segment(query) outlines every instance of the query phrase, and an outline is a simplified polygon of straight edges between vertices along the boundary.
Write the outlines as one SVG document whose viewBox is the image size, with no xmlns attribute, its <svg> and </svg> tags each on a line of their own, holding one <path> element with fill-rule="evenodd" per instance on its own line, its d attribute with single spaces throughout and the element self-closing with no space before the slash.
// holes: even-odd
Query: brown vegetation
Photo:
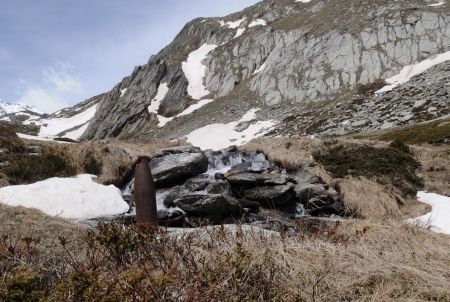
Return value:
<svg viewBox="0 0 450 302">
<path fill-rule="evenodd" d="M 258 229 L 220 228 L 201 229 L 174 235 L 160 229 L 112 224 L 103 224 L 95 231 L 88 231 L 78 238 L 60 238 L 52 253 L 46 253 L 35 238 L 17 237 L 17 233 L 1 230 L 0 245 L 0 276 L 0 300 L 13 301 L 255 301 L 450 301 L 450 256 L 450 240 L 448 236 L 435 234 L 416 226 L 394 223 L 379 224 L 350 220 L 341 222 L 315 233 L 302 232 L 292 236 L 273 236 Z M 69 247 L 71 241 L 79 242 L 84 250 L 75 252 Z"/>
</svg>

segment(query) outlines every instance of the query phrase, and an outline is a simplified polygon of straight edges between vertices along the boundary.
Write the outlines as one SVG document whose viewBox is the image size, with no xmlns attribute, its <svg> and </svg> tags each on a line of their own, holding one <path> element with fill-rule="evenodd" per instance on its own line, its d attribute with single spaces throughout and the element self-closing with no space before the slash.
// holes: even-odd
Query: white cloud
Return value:
<svg viewBox="0 0 450 302">
<path fill-rule="evenodd" d="M 69 73 L 69 66 L 59 61 L 56 67 L 48 67 L 44 69 L 42 73 L 43 77 L 40 84 L 26 84 L 24 91 L 18 101 L 20 103 L 29 104 L 35 106 L 40 110 L 47 113 L 51 113 L 69 106 L 69 99 L 74 96 L 78 96 L 82 94 L 83 90 L 81 82 L 79 80 Z"/>
</svg>

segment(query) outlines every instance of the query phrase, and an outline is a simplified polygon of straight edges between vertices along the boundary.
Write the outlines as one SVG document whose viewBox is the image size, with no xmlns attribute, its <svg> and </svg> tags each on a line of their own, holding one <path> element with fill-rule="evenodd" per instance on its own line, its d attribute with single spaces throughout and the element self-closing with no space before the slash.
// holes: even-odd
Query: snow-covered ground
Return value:
<svg viewBox="0 0 450 302">
<path fill-rule="evenodd" d="M 71 219 L 90 219 L 100 217 L 112 216 L 125 213 L 129 210 L 129 206 L 123 199 L 120 190 L 113 186 L 104 186 L 93 181 L 93 175 L 79 175 L 78 177 L 72 178 L 54 178 L 28 185 L 11 186 L 0 188 L 0 203 L 12 206 L 19 206 L 38 209 L 48 215 Z"/>
<path fill-rule="evenodd" d="M 225 124 L 212 124 L 195 130 L 186 136 L 188 142 L 195 146 L 205 150 L 207 149 L 218 150 L 225 148 L 232 145 L 241 145 L 246 143 L 254 138 L 262 136 L 269 131 L 272 127 L 276 125 L 276 122 L 272 120 L 264 121 L 258 121 L 251 124 L 244 130 L 240 132 L 237 131 L 238 126 L 244 123 L 249 122 L 249 123 L 256 120 L 256 113 L 259 109 L 251 109 L 238 121 Z"/>
<path fill-rule="evenodd" d="M 90 120 L 95 116 L 97 105 L 94 105 L 81 112 L 69 118 L 58 118 L 44 119 L 39 121 L 42 125 L 40 129 L 39 136 L 42 137 L 54 137 L 63 132 L 76 127 L 81 127 L 73 131 L 67 133 L 62 137 L 69 138 L 75 140 L 79 139 L 86 129 Z"/>
<path fill-rule="evenodd" d="M 246 19 L 246 17 L 242 17 L 244 18 L 235 21 L 225 22 L 222 20 L 219 21 L 220 25 L 223 27 L 227 26 L 227 27 L 231 29 L 235 29 L 239 27 Z"/>
<path fill-rule="evenodd" d="M 416 222 L 422 224 L 429 225 L 433 231 L 441 233 L 450 234 L 450 197 L 440 195 L 433 193 L 422 192 L 418 192 L 417 196 L 419 201 L 428 204 L 432 207 L 432 211 L 425 215 L 409 220 L 411 222 Z"/>
<path fill-rule="evenodd" d="M 204 97 L 210 93 L 206 88 L 203 81 L 205 76 L 206 71 L 206 67 L 203 63 L 203 61 L 211 51 L 215 49 L 218 45 L 208 44 L 205 43 L 198 49 L 190 53 L 186 61 L 182 63 L 182 69 L 189 83 L 188 88 L 188 94 L 194 99 L 199 100 Z"/>
<path fill-rule="evenodd" d="M 403 84 L 409 81 L 413 77 L 422 73 L 434 66 L 444 62 L 450 60 L 450 51 L 443 53 L 415 64 L 404 67 L 400 72 L 400 73 L 390 78 L 386 79 L 387 85 L 376 92 L 376 93 L 380 93 L 390 91 L 399 85 Z"/>
</svg>

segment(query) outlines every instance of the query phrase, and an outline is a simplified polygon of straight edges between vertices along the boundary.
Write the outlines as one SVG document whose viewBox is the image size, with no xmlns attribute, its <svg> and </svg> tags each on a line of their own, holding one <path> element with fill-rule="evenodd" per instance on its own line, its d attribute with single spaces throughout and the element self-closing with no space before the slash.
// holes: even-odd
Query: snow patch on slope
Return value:
<svg viewBox="0 0 450 302">
<path fill-rule="evenodd" d="M 427 6 L 432 7 L 439 7 L 444 5 L 446 3 L 443 1 L 441 2 L 440 2 L 432 4 L 427 5 Z"/>
<path fill-rule="evenodd" d="M 418 200 L 424 203 L 428 204 L 432 206 L 432 211 L 429 213 L 420 217 L 409 220 L 412 222 L 417 222 L 425 224 L 429 223 L 433 231 L 440 233 L 450 234 L 450 197 L 440 195 L 433 193 L 422 192 L 417 193 Z"/>
<path fill-rule="evenodd" d="M 238 28 L 234 37 L 232 38 L 234 39 L 239 37 L 245 32 L 245 28 Z"/>
<path fill-rule="evenodd" d="M 257 26 L 266 26 L 267 24 L 267 22 L 263 19 L 257 19 L 253 21 L 247 26 L 250 28 Z"/>
<path fill-rule="evenodd" d="M 61 133 L 74 128 L 78 127 L 86 129 L 89 122 L 95 115 L 97 107 L 97 104 L 86 109 L 80 113 L 73 116 L 69 118 L 60 118 L 46 119 L 40 120 L 41 126 L 39 134 L 40 137 L 56 137 Z M 79 139 L 83 133 L 80 133 L 79 128 L 73 131 L 65 134 L 63 137 L 69 138 L 75 140 Z"/>
<path fill-rule="evenodd" d="M 218 21 L 222 27 L 224 27 L 226 26 L 231 29 L 235 29 L 239 27 L 246 19 L 246 17 L 242 17 L 244 18 L 235 21 L 225 22 L 222 20 L 220 20 Z"/>
<path fill-rule="evenodd" d="M 308 3 L 312 1 L 310 0 L 295 0 L 295 2 L 306 3 Z"/>
<path fill-rule="evenodd" d="M 161 83 L 158 88 L 157 94 L 156 95 L 151 104 L 148 108 L 149 113 L 159 114 L 158 113 L 158 111 L 162 100 L 164 99 L 168 92 L 169 91 L 167 83 Z"/>
<path fill-rule="evenodd" d="M 182 69 L 189 83 L 188 88 L 188 94 L 194 99 L 199 100 L 203 97 L 209 94 L 209 92 L 204 85 L 203 81 L 205 76 L 206 70 L 206 66 L 203 65 L 203 61 L 211 51 L 215 49 L 218 45 L 208 44 L 205 43 L 198 49 L 190 53 L 186 61 L 182 63 Z"/>
<path fill-rule="evenodd" d="M 268 132 L 272 127 L 276 125 L 276 122 L 272 120 L 264 121 L 258 121 L 249 125 L 244 131 L 238 131 L 238 126 L 239 126 L 245 123 L 249 123 L 256 120 L 256 112 L 260 109 L 251 109 L 238 121 L 225 124 L 212 124 L 195 130 L 186 136 L 188 142 L 195 146 L 199 147 L 204 150 L 208 149 L 219 150 L 234 145 L 242 145 L 255 138 L 262 136 Z"/>
<path fill-rule="evenodd" d="M 125 213 L 129 210 L 129 206 L 123 199 L 120 190 L 114 186 L 107 186 L 101 185 L 93 181 L 93 175 L 81 175 L 75 178 L 54 178 L 28 185 L 11 186 L 0 188 L 0 202 L 10 206 L 19 206 L 38 209 L 48 215 L 71 219 L 90 219 L 99 217 L 119 215 Z"/>
<path fill-rule="evenodd" d="M 54 142 L 62 144 L 71 144 L 68 142 L 61 141 L 55 140 L 51 138 L 45 138 L 37 136 L 29 135 L 21 133 L 16 133 L 19 138 L 27 140 L 43 141 L 48 142 Z"/>
<path fill-rule="evenodd" d="M 164 117 L 160 115 L 158 115 L 159 125 L 158 123 L 159 128 L 164 126 L 169 122 L 176 118 L 190 114 L 204 106 L 209 103 L 213 102 L 215 100 L 213 99 L 204 99 L 202 100 L 201 100 L 197 103 L 190 106 L 184 110 L 184 111 L 173 117 Z"/>
<path fill-rule="evenodd" d="M 4 116 L 5 115 L 17 113 L 24 111 L 30 111 L 38 114 L 42 114 L 42 112 L 38 111 L 36 107 L 29 105 L 17 103 L 9 103 L 4 101 L 0 99 L 0 117 Z"/>
<path fill-rule="evenodd" d="M 266 66 L 266 63 L 263 63 L 260 67 L 253 72 L 253 75 L 258 73 L 264 70 Z"/>
<path fill-rule="evenodd" d="M 377 93 L 381 93 L 385 92 L 390 91 L 399 85 L 403 84 L 409 81 L 413 77 L 422 73 L 434 66 L 444 62 L 450 60 L 450 51 L 443 53 L 429 59 L 427 59 L 416 64 L 405 66 L 400 72 L 400 73 L 390 78 L 386 79 L 386 82 L 390 85 L 387 85 L 376 92 Z"/>
</svg>

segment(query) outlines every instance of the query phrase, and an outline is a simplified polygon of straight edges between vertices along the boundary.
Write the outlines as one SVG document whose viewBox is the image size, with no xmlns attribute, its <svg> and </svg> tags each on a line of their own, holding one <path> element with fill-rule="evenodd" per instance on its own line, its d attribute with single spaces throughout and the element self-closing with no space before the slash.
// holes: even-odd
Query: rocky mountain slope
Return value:
<svg viewBox="0 0 450 302">
<path fill-rule="evenodd" d="M 357 0 L 265 0 L 240 12 L 221 18 L 198 18 L 188 23 L 168 46 L 150 58 L 146 65 L 137 67 L 110 91 L 90 99 L 76 106 L 46 117 L 27 119 L 24 124 L 34 123 L 39 129 L 36 133 L 42 136 L 52 136 L 90 140 L 110 137 L 147 139 L 154 138 L 178 139 L 184 137 L 195 146 L 209 140 L 219 140 L 216 145 L 221 146 L 244 143 L 254 137 L 270 134 L 294 135 L 313 134 L 334 135 L 385 128 L 435 119 L 449 114 L 449 95 L 448 76 L 450 53 L 450 5 L 444 2 L 436 3 L 430 0 L 396 1 L 372 0 L 362 2 Z"/>
<path fill-rule="evenodd" d="M 409 86 L 426 84 L 420 90 L 427 90 L 428 82 L 435 81 L 438 87 L 430 93 L 408 92 L 408 87 L 376 96 L 354 96 L 360 85 L 365 85 L 397 75 L 403 67 L 417 63 L 450 50 L 449 5 L 435 5 L 429 1 L 340 1 L 316 0 L 310 1 L 274 0 L 261 2 L 240 12 L 221 18 L 198 18 L 187 24 L 173 42 L 156 55 L 151 57 L 146 65 L 138 67 L 109 92 L 94 98 L 99 104 L 96 114 L 83 136 L 87 139 L 134 136 L 179 138 L 212 123 L 228 123 L 239 120 L 248 110 L 258 107 L 257 120 L 275 120 L 279 132 L 285 132 L 286 124 L 292 130 L 292 123 L 282 122 L 287 118 L 292 122 L 307 108 L 327 108 L 329 116 L 336 116 L 336 121 L 322 122 L 323 117 L 311 111 L 307 127 L 301 123 L 294 125 L 300 132 L 338 134 L 346 131 L 342 126 L 352 115 L 352 111 L 335 105 L 352 99 L 359 116 L 350 121 L 355 130 L 378 128 L 433 118 L 448 114 L 448 96 L 442 94 L 439 101 L 433 98 L 436 89 L 445 93 L 445 81 L 439 76 L 416 81 Z M 378 122 L 367 121 L 367 116 L 380 98 L 385 104 L 383 108 L 393 111 L 390 116 L 370 116 Z M 424 104 L 415 107 L 407 105 L 414 100 Z M 416 93 L 414 97 L 403 98 L 403 91 L 408 95 Z M 445 76 L 446 66 L 438 67 Z M 430 100 L 416 100 L 422 95 Z M 310 124 L 321 124 L 315 130 Z"/>
</svg>

